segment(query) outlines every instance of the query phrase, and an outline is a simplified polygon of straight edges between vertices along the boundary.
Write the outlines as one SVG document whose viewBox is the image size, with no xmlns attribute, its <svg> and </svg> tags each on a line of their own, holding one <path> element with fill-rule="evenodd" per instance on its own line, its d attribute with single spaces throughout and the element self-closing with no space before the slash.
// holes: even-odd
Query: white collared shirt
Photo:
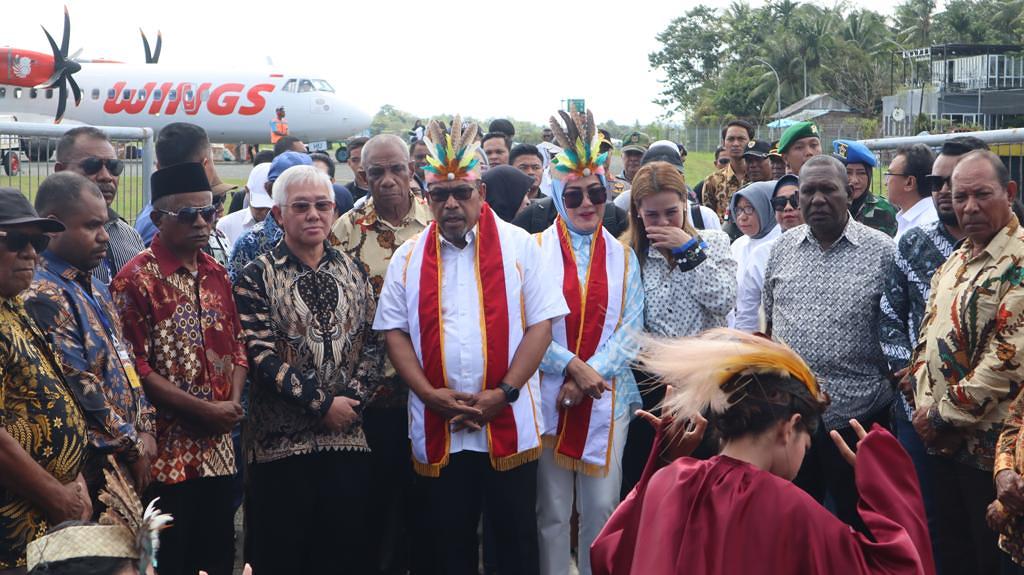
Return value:
<svg viewBox="0 0 1024 575">
<path fill-rule="evenodd" d="M 445 372 L 450 386 L 455 390 L 473 394 L 481 391 L 484 374 L 484 362 L 480 339 L 480 312 L 475 255 L 476 227 L 466 235 L 467 245 L 461 249 L 441 237 L 442 280 L 441 291 Z M 502 228 L 502 254 L 505 262 L 514 261 L 521 267 L 523 276 L 522 297 L 527 327 L 545 320 L 562 317 L 569 312 L 560 287 L 553 279 L 554 275 L 544 271 L 553 265 L 562 265 L 560 261 L 545 262 L 540 248 L 535 239 L 525 231 L 500 221 L 496 224 Z M 404 282 L 405 266 L 417 242 L 409 239 L 396 251 L 389 265 L 382 289 L 373 327 L 376 331 L 399 329 L 408 333 L 410 323 Z M 450 454 L 465 451 L 488 452 L 486 432 L 462 430 L 451 434 Z"/>
<path fill-rule="evenodd" d="M 232 250 L 236 241 L 250 229 L 256 222 L 252 215 L 250 208 L 246 207 L 242 209 L 227 215 L 219 219 L 216 226 L 227 238 L 228 245 Z"/>
<path fill-rule="evenodd" d="M 909 230 L 939 220 L 938 215 L 932 199 L 929 197 L 919 199 L 909 210 L 901 210 L 896 214 L 896 218 L 898 226 L 897 232 L 894 238 L 894 242 L 898 243 L 901 237 Z"/>
</svg>

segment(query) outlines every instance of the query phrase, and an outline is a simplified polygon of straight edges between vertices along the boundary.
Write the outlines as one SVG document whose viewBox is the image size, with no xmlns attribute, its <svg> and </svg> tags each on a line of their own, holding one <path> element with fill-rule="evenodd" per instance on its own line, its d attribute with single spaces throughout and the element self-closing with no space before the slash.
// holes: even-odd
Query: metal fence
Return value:
<svg viewBox="0 0 1024 575">
<path fill-rule="evenodd" d="M 0 122 L 0 186 L 19 188 L 32 202 L 41 181 L 54 171 L 56 145 L 63 134 L 78 126 L 15 122 Z M 124 160 L 125 168 L 118 178 L 118 192 L 112 207 L 119 215 L 130 222 L 134 222 L 135 217 L 150 200 L 150 177 L 155 165 L 154 133 L 150 128 L 102 127 L 102 131 L 109 136 L 119 159 Z M 19 169 L 13 170 L 14 164 Z"/>
<path fill-rule="evenodd" d="M 688 152 L 713 152 L 722 143 L 721 131 L 728 122 L 723 121 L 719 124 L 689 124 L 682 128 L 670 130 L 674 138 L 667 138 L 684 143 Z M 828 124 L 818 126 L 823 147 L 830 151 L 833 140 L 838 139 L 858 140 L 866 135 L 858 128 L 849 124 L 839 125 Z M 756 138 L 772 142 L 779 139 L 785 128 L 778 128 L 759 124 L 756 128 Z"/>
<path fill-rule="evenodd" d="M 918 143 L 930 146 L 937 152 L 946 141 L 953 138 L 968 136 L 975 137 L 988 144 L 993 152 L 1000 156 L 1010 172 L 1010 177 L 1019 184 L 1024 182 L 1024 128 L 1009 129 L 900 137 L 859 140 L 875 153 L 879 160 L 880 167 L 888 165 L 899 147 Z M 883 177 L 884 169 L 876 169 L 874 174 L 876 181 L 872 188 L 876 193 L 884 191 Z"/>
</svg>

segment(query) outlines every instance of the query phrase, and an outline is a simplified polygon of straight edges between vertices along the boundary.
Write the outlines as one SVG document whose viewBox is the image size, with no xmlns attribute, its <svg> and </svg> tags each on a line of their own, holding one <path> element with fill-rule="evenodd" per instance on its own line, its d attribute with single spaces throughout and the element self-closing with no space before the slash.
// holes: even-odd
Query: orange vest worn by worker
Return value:
<svg viewBox="0 0 1024 575">
<path fill-rule="evenodd" d="M 271 121 L 271 143 L 274 144 L 284 135 L 288 135 L 288 124 L 286 118 L 279 118 Z"/>
</svg>

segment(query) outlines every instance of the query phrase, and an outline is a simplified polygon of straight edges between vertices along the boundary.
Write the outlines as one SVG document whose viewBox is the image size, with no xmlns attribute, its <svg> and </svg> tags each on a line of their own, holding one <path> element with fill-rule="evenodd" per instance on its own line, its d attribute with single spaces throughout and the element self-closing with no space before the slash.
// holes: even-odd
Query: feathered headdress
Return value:
<svg viewBox="0 0 1024 575">
<path fill-rule="evenodd" d="M 102 557 L 136 559 L 139 573 L 146 573 L 149 565 L 156 567 L 156 555 L 159 545 L 159 532 L 170 524 L 172 517 L 155 509 L 156 498 L 144 510 L 141 500 L 124 476 L 112 456 L 108 456 L 113 471 L 104 468 L 106 486 L 100 491 L 99 499 L 108 509 L 101 514 L 98 525 L 84 525 L 63 528 L 36 540 L 28 545 L 27 556 L 29 571 L 37 564 L 89 557 Z"/>
<path fill-rule="evenodd" d="M 450 133 L 434 119 L 429 123 L 424 139 L 428 149 L 427 165 L 423 167 L 427 184 L 440 181 L 467 180 L 472 181 L 479 178 L 477 151 L 478 147 L 476 140 L 479 128 L 472 122 L 463 129 L 461 117 L 456 115 L 452 122 Z"/>
<path fill-rule="evenodd" d="M 745 387 L 755 381 L 770 382 L 773 378 L 742 377 L 762 374 L 793 381 L 804 387 L 814 401 L 826 401 L 814 375 L 806 363 L 789 347 L 766 338 L 727 328 L 708 330 L 700 336 L 668 340 L 650 339 L 639 356 L 640 367 L 674 388 L 675 392 L 666 402 L 663 410 L 677 421 L 685 421 L 709 408 L 713 413 L 722 413 L 747 395 Z"/>
<path fill-rule="evenodd" d="M 565 181 L 592 175 L 603 175 L 607 152 L 600 153 L 601 139 L 590 110 L 584 115 L 577 112 L 568 113 L 560 110 L 559 114 L 565 122 L 565 128 L 562 127 L 553 115 L 550 119 L 550 125 L 556 141 L 562 150 L 552 161 L 552 175 Z"/>
</svg>

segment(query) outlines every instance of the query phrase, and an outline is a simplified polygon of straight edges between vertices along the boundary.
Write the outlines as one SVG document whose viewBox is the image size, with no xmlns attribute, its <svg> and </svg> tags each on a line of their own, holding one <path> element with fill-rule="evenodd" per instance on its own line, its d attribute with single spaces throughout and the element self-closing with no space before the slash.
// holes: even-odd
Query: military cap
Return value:
<svg viewBox="0 0 1024 575">
<path fill-rule="evenodd" d="M 873 153 L 865 146 L 858 142 L 850 140 L 835 140 L 833 143 L 833 156 L 841 161 L 845 164 L 861 164 L 872 168 L 877 166 L 877 160 Z"/>
<path fill-rule="evenodd" d="M 761 159 L 767 158 L 771 150 L 771 146 L 769 142 L 761 140 L 750 140 L 743 155 L 755 157 Z"/>
<path fill-rule="evenodd" d="M 810 137 L 820 137 L 817 126 L 812 122 L 799 122 L 792 125 L 785 130 L 780 138 L 778 145 L 778 151 L 782 153 L 786 152 L 789 146 L 793 144 L 797 140 Z"/>
<path fill-rule="evenodd" d="M 633 151 L 641 153 L 646 152 L 650 144 L 650 138 L 645 134 L 638 132 L 633 132 L 626 137 L 623 141 L 622 150 L 623 153 Z"/>
</svg>

